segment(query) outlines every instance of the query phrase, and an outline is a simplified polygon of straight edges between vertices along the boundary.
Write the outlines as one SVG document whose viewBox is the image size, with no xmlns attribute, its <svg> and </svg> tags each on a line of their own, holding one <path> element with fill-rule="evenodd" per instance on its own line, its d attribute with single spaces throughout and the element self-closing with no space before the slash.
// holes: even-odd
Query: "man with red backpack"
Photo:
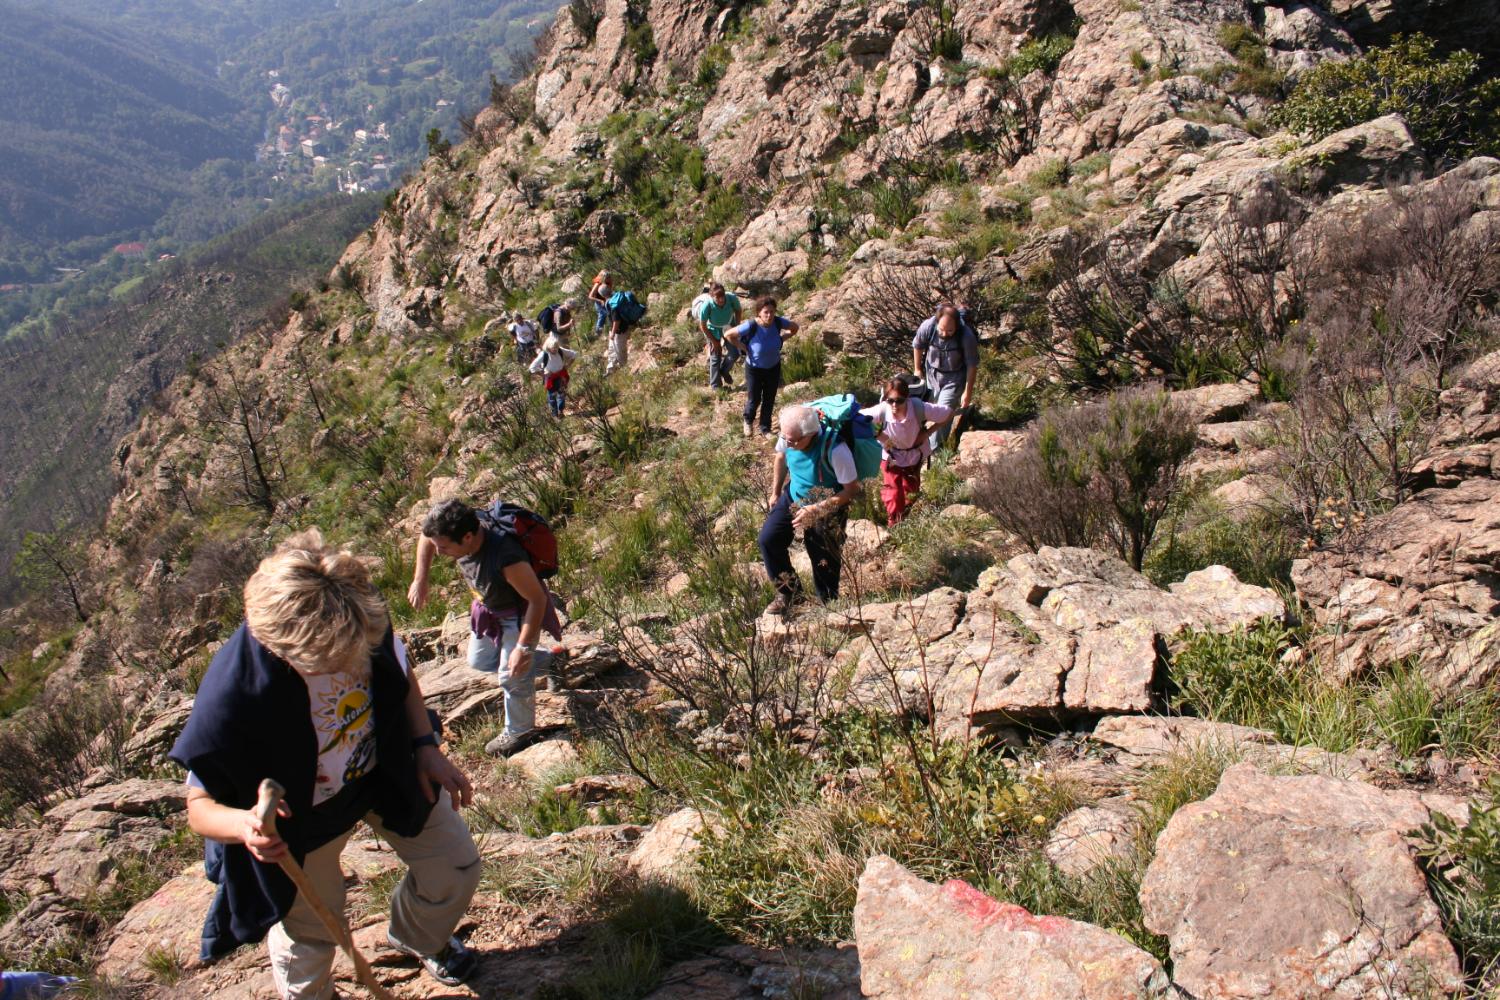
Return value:
<svg viewBox="0 0 1500 1000">
<path fill-rule="evenodd" d="M 430 567 L 436 553 L 453 558 L 475 597 L 471 609 L 468 661 L 472 669 L 497 672 L 504 695 L 504 730 L 484 748 L 490 755 L 509 756 L 535 742 L 535 682 L 537 669 L 547 667 L 553 654 L 538 647 L 544 627 L 558 640 L 562 635 L 552 600 L 542 579 L 556 570 L 556 541 L 546 523 L 530 512 L 502 503 L 481 512 L 456 499 L 448 499 L 435 504 L 423 521 L 408 598 L 413 608 L 421 608 L 428 600 Z"/>
</svg>

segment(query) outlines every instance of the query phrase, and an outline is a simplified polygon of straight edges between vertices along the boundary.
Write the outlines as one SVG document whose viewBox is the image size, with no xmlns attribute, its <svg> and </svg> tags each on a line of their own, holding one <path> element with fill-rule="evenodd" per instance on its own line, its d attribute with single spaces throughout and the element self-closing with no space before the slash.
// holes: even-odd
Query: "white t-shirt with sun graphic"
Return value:
<svg viewBox="0 0 1500 1000">
<path fill-rule="evenodd" d="M 303 675 L 309 694 L 312 720 L 318 743 L 317 772 L 313 794 L 313 806 L 319 805 L 336 795 L 343 787 L 371 772 L 375 764 L 375 739 L 370 680 L 346 673 Z"/>
</svg>

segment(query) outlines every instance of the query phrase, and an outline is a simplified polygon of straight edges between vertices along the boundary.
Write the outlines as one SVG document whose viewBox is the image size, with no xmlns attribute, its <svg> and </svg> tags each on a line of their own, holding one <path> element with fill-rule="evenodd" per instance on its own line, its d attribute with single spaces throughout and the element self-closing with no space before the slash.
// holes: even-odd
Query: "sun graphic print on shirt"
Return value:
<svg viewBox="0 0 1500 1000">
<path fill-rule="evenodd" d="M 319 750 L 313 804 L 318 805 L 335 795 L 346 785 L 362 777 L 373 769 L 375 756 L 374 721 L 369 681 L 347 673 L 307 676 L 313 725 L 318 739 Z"/>
</svg>

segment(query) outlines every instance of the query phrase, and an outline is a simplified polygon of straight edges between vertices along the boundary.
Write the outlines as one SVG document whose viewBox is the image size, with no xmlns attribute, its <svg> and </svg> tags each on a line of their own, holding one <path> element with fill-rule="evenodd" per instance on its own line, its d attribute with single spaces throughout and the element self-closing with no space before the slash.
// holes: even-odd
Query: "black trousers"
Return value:
<svg viewBox="0 0 1500 1000">
<path fill-rule="evenodd" d="M 762 432 L 770 433 L 772 417 L 777 392 L 780 386 L 782 366 L 779 362 L 770 368 L 758 368 L 747 364 L 744 368 L 747 397 L 743 415 L 744 422 L 754 423 L 759 410 L 759 427 Z"/>
<path fill-rule="evenodd" d="M 789 553 L 795 536 L 792 520 L 794 509 L 788 492 L 784 492 L 769 513 L 759 534 L 758 542 L 768 576 L 780 594 L 794 596 L 801 588 L 800 580 L 793 569 Z M 848 507 L 841 507 L 836 514 L 821 519 L 814 528 L 804 529 L 804 542 L 812 567 L 815 590 L 819 598 L 826 601 L 838 597 Z"/>
</svg>

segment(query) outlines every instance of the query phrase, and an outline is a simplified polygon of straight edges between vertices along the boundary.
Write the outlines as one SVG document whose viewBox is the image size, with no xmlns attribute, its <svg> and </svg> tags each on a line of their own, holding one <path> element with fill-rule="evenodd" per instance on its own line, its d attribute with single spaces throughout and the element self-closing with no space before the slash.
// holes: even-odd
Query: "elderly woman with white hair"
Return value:
<svg viewBox="0 0 1500 1000">
<path fill-rule="evenodd" d="M 780 435 L 774 454 L 773 485 L 768 501 L 769 512 L 758 537 L 766 572 L 778 593 L 767 609 L 768 614 L 786 616 L 801 595 L 801 584 L 788 555 L 797 529 L 801 529 L 813 572 L 814 587 L 820 600 L 828 601 L 838 597 L 844 536 L 849 506 L 860 493 L 860 484 L 853 452 L 833 431 L 824 427 L 819 413 L 807 405 L 792 405 L 780 412 Z"/>
</svg>

